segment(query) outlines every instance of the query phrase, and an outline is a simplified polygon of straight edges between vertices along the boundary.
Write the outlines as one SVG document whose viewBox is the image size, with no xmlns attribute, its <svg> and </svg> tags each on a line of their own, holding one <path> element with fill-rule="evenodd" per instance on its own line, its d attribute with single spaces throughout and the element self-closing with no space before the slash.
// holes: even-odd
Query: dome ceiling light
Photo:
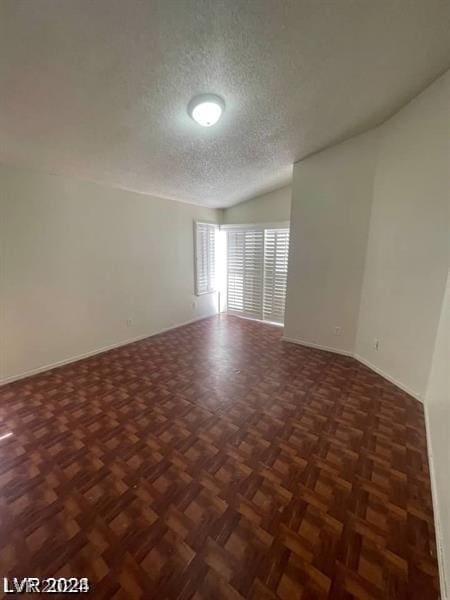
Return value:
<svg viewBox="0 0 450 600">
<path fill-rule="evenodd" d="M 214 94 L 203 94 L 193 98 L 189 103 L 188 108 L 188 112 L 192 119 L 200 125 L 204 127 L 210 127 L 217 123 L 221 116 L 225 108 L 225 102 L 221 97 Z"/>
</svg>

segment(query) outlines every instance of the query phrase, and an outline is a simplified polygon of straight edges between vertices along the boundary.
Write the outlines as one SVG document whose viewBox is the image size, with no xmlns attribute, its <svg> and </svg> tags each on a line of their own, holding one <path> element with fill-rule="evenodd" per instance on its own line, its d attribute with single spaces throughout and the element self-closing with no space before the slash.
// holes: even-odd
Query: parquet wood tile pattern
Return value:
<svg viewBox="0 0 450 600">
<path fill-rule="evenodd" d="M 0 576 L 90 577 L 90 597 L 109 599 L 311 599 L 435 599 L 439 597 L 432 507 L 422 405 L 353 359 L 281 342 L 281 328 L 223 315 L 214 317 L 0 388 L 0 435 L 10 431 L 14 434 L 0 441 Z"/>
</svg>

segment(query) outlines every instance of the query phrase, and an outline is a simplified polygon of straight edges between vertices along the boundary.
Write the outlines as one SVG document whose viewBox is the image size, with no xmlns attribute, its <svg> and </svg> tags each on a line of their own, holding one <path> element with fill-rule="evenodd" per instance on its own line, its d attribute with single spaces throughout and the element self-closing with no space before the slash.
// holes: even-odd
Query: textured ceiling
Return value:
<svg viewBox="0 0 450 600">
<path fill-rule="evenodd" d="M 450 3 L 446 0 L 284 0 L 146 0 L 0 0 L 0 161 L 90 180 L 165 197 L 223 208 L 286 183 L 290 180 L 292 162 L 382 121 L 450 66 Z M 200 128 L 187 116 L 186 107 L 192 96 L 205 92 L 219 93 L 228 105 L 220 123 L 209 129 Z"/>
</svg>

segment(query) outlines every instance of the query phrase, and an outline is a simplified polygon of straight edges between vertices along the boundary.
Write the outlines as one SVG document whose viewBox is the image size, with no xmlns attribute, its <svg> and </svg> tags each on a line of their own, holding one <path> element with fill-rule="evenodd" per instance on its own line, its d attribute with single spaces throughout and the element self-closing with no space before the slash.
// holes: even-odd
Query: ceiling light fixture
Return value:
<svg viewBox="0 0 450 600">
<path fill-rule="evenodd" d="M 202 126 L 205 127 L 209 127 L 215 124 L 220 118 L 225 108 L 225 102 L 221 97 L 214 94 L 203 94 L 193 98 L 188 105 L 188 112 L 192 119 Z"/>
</svg>

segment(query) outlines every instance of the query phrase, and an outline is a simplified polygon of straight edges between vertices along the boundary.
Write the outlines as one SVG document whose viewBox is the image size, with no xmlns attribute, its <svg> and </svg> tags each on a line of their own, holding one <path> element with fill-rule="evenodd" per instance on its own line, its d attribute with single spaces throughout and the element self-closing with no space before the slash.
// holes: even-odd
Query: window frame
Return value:
<svg viewBox="0 0 450 600">
<path fill-rule="evenodd" d="M 216 261 L 216 248 L 216 235 L 220 225 L 212 221 L 202 220 L 194 220 L 194 290 L 196 296 L 201 296 L 217 292 L 217 277 L 215 261 Z M 212 228 L 214 232 L 214 248 L 212 262 L 209 253 L 209 247 L 208 248 L 208 260 L 206 277 L 207 281 L 207 286 L 205 290 L 200 289 L 199 280 L 199 243 L 200 225 L 208 228 Z M 214 264 L 213 276 L 214 280 L 212 282 L 210 264 Z M 207 240 L 207 244 L 209 245 L 209 240 Z"/>
<path fill-rule="evenodd" d="M 229 270 L 227 264 L 227 312 L 243 318 L 248 318 L 275 324 L 282 325 L 285 317 L 285 312 L 283 309 L 283 319 L 282 321 L 273 309 L 269 314 L 265 309 L 266 279 L 267 272 L 266 269 L 266 242 L 267 234 L 275 230 L 287 230 L 287 247 L 286 258 L 287 264 L 289 259 L 289 252 L 291 241 L 290 230 L 291 226 L 290 221 L 282 221 L 284 222 L 261 223 L 239 224 L 229 224 L 221 225 L 219 229 L 224 230 L 228 233 L 241 230 L 249 232 L 254 231 L 259 231 L 263 234 L 262 247 L 262 282 L 260 314 L 255 311 L 248 312 L 245 310 L 240 311 L 229 308 L 228 304 L 229 288 Z M 285 294 L 287 294 L 287 272 L 286 270 L 285 285 Z M 229 254 L 228 243 L 228 236 L 227 239 L 227 259 Z M 272 274 L 275 276 L 275 270 Z M 274 278 L 274 286 L 275 284 L 275 277 Z"/>
</svg>

